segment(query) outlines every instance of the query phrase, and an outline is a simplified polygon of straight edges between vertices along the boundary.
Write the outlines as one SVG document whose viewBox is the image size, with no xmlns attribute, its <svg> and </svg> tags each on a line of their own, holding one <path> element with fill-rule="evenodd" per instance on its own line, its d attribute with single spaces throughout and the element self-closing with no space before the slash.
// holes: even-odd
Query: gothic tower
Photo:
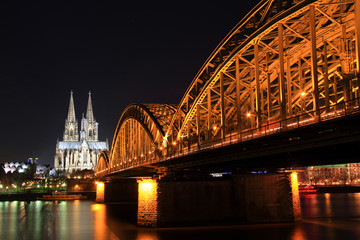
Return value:
<svg viewBox="0 0 360 240">
<path fill-rule="evenodd" d="M 98 124 L 95 119 L 94 116 L 92 105 L 91 96 L 91 92 L 89 92 L 88 102 L 87 106 L 86 117 L 82 116 L 81 125 L 81 131 L 80 136 L 82 142 L 84 140 L 89 141 L 98 141 Z"/>
<path fill-rule="evenodd" d="M 75 111 L 74 103 L 73 98 L 73 93 L 71 90 L 70 100 L 67 118 L 65 121 L 65 128 L 63 137 L 63 141 L 79 141 L 78 127 L 78 123 L 76 118 Z"/>
</svg>

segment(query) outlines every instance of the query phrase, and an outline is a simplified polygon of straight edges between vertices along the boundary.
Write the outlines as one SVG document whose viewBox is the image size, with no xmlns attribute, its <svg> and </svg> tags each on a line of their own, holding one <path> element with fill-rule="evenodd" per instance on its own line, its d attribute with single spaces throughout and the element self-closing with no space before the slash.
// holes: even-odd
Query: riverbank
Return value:
<svg viewBox="0 0 360 240">
<path fill-rule="evenodd" d="M 0 201 L 33 201 L 45 194 L 48 194 L 46 193 L 39 193 L 27 192 L 25 193 L 1 193 L 0 196 Z"/>
<path fill-rule="evenodd" d="M 0 193 L 0 201 L 33 201 L 37 200 L 37 198 L 41 197 L 45 194 L 52 194 L 52 192 L 50 191 L 48 192 L 41 192 L 43 193 L 36 192 L 32 192 L 12 193 Z M 86 196 L 88 200 L 94 200 L 96 197 L 96 193 L 94 192 L 76 192 L 76 194 L 81 194 L 82 196 Z M 74 194 L 74 192 L 67 192 L 70 194 Z"/>
</svg>

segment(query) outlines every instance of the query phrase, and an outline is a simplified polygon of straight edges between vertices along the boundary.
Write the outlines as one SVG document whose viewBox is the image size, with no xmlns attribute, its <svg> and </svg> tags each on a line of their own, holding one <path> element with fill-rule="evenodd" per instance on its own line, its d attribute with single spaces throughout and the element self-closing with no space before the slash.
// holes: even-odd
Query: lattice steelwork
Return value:
<svg viewBox="0 0 360 240">
<path fill-rule="evenodd" d="M 251 138 L 327 119 L 337 117 L 358 109 L 359 87 L 358 75 L 359 71 L 360 25 L 360 0 L 309 0 L 268 0 L 261 2 L 240 21 L 218 46 L 199 71 L 178 106 L 162 105 L 131 105 L 124 111 L 115 134 L 110 157 L 110 168 L 98 168 L 98 174 L 109 172 L 114 165 L 128 162 L 120 170 L 164 159 L 181 154 L 226 143 L 228 141 L 244 141 L 250 137 L 245 133 L 251 133 Z M 152 151 L 153 156 L 145 154 Z M 143 158 L 140 162 L 139 155 Z"/>
<path fill-rule="evenodd" d="M 176 106 L 168 104 L 132 104 L 125 109 L 119 121 L 114 137 L 109 159 L 108 168 L 121 169 L 140 164 L 147 163 L 149 159 L 153 159 L 161 154 L 162 146 L 166 134 L 165 133 L 173 116 L 176 111 Z M 106 159 L 100 156 L 98 165 L 98 169 L 106 169 L 105 164 L 100 163 Z"/>
</svg>

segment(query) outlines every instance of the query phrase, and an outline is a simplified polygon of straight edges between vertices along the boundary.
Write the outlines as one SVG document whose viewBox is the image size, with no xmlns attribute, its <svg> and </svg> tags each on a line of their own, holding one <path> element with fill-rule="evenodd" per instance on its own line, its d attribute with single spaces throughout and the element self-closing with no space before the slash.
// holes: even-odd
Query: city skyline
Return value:
<svg viewBox="0 0 360 240">
<path fill-rule="evenodd" d="M 187 3 L 167 5 L 160 3 L 143 4 L 127 3 L 123 5 L 116 3 L 101 3 L 89 2 L 85 5 L 76 4 L 38 3 L 24 2 L 22 4 L 9 2 L 4 4 L 0 21 L 3 31 L 2 45 L 3 49 L 0 59 L 1 69 L 0 74 L 3 84 L 0 96 L 2 104 L 3 116 L 0 123 L 3 127 L 1 143 L 0 163 L 15 161 L 24 161 L 30 157 L 38 157 L 40 164 L 53 164 L 56 140 L 62 136 L 67 109 L 69 91 L 74 90 L 74 100 L 78 109 L 83 109 L 86 105 L 86 94 L 92 91 L 94 111 L 100 124 L 100 138 L 109 140 L 110 145 L 118 121 L 124 108 L 132 103 L 163 103 L 178 104 L 187 88 L 206 59 L 226 35 L 245 15 L 253 6 L 237 3 L 237 8 L 211 3 Z"/>
</svg>

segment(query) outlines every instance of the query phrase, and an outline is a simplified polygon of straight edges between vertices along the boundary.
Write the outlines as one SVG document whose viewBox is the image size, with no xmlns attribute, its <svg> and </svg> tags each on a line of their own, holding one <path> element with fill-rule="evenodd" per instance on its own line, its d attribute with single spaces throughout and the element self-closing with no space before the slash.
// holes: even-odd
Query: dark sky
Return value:
<svg viewBox="0 0 360 240">
<path fill-rule="evenodd" d="M 0 164 L 9 161 L 23 161 L 30 157 L 38 157 L 41 164 L 53 164 L 57 138 L 62 140 L 71 89 L 73 90 L 76 114 L 80 125 L 81 114 L 86 111 L 88 92 L 92 91 L 92 100 L 95 117 L 99 125 L 99 139 L 112 141 L 117 122 L 124 108 L 131 103 L 179 103 L 184 93 L 206 59 L 226 35 L 246 14 L 258 2 L 248 1 L 179 1 L 173 2 L 145 1 L 83 1 L 82 3 L 75 1 L 0 1 L 0 55 L 1 103 Z"/>
</svg>

